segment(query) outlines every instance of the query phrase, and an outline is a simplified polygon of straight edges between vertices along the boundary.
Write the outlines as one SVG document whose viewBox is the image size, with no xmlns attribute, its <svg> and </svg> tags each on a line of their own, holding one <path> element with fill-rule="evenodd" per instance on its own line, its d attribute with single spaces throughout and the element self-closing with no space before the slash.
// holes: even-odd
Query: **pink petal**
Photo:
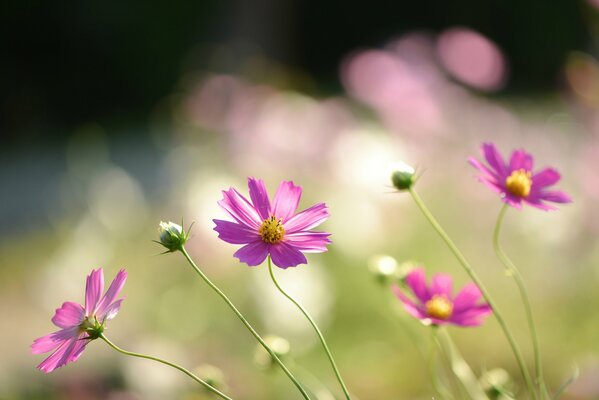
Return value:
<svg viewBox="0 0 599 400">
<path fill-rule="evenodd" d="M 406 278 L 406 282 L 412 291 L 422 304 L 426 303 L 431 297 L 427 288 L 426 283 L 426 278 L 424 270 L 425 269 L 419 268 L 413 270 L 408 274 Z"/>
<path fill-rule="evenodd" d="M 253 205 L 259 214 L 262 220 L 265 220 L 269 218 L 271 214 L 271 207 L 270 202 L 264 181 L 261 179 L 252 178 L 248 178 L 248 184 L 250 197 Z"/>
<path fill-rule="evenodd" d="M 120 299 L 114 302 L 113 302 L 102 311 L 102 313 L 98 314 L 98 320 L 102 322 L 113 319 L 118 313 L 121 307 L 122 303 L 124 299 Z"/>
<path fill-rule="evenodd" d="M 257 230 L 252 228 L 248 228 L 247 226 L 233 222 L 216 219 L 212 221 L 217 225 L 213 228 L 219 234 L 218 237 L 226 242 L 233 244 L 245 244 L 256 241 L 260 236 Z"/>
<path fill-rule="evenodd" d="M 74 328 L 65 329 L 57 331 L 45 336 L 35 339 L 31 346 L 32 354 L 40 354 L 48 352 L 58 347 L 65 341 L 71 340 L 78 335 L 79 331 L 79 327 L 72 327 Z"/>
<path fill-rule="evenodd" d="M 485 321 L 483 320 L 493 312 L 490 306 L 486 304 L 483 304 L 463 311 L 459 313 L 454 313 L 450 319 L 451 322 L 457 325 L 464 326 L 476 326 L 480 325 Z"/>
<path fill-rule="evenodd" d="M 401 301 L 404 308 L 409 314 L 418 319 L 422 320 L 428 318 L 425 312 L 406 296 L 404 294 L 398 285 L 392 285 L 392 289 L 394 293 Z"/>
<path fill-rule="evenodd" d="M 549 201 L 557 203 L 568 203 L 572 202 L 572 198 L 567 194 L 561 191 L 546 191 L 548 192 L 543 192 L 540 196 L 542 200 Z"/>
<path fill-rule="evenodd" d="M 557 210 L 557 207 L 544 203 L 541 199 L 539 195 L 537 198 L 533 198 L 529 197 L 530 198 L 525 199 L 526 203 L 533 207 L 540 209 L 544 211 L 553 211 Z"/>
<path fill-rule="evenodd" d="M 85 312 L 83 308 L 80 304 L 72 302 L 64 302 L 60 308 L 56 309 L 55 315 L 53 316 L 52 321 L 55 325 L 61 328 L 69 328 L 74 326 L 78 326 L 83 320 L 85 315 Z"/>
<path fill-rule="evenodd" d="M 465 286 L 456 296 L 453 301 L 454 309 L 454 314 L 462 311 L 468 308 L 474 307 L 481 298 L 482 294 L 478 286 L 473 283 L 470 283 Z"/>
<path fill-rule="evenodd" d="M 482 148 L 483 155 L 488 163 L 497 173 L 498 177 L 502 177 L 506 175 L 506 166 L 504 161 L 494 144 L 490 143 L 483 143 Z"/>
<path fill-rule="evenodd" d="M 541 188 L 553 185 L 558 182 L 561 178 L 559 172 L 554 169 L 550 168 L 546 168 L 537 173 L 532 176 L 532 190 L 540 190 Z"/>
<path fill-rule="evenodd" d="M 331 243 L 331 240 L 329 239 L 330 233 L 320 232 L 301 232 L 292 234 L 285 235 L 284 241 L 301 251 L 307 253 L 320 253 L 328 251 L 326 245 Z"/>
<path fill-rule="evenodd" d="M 65 341 L 61 344 L 55 352 L 38 365 L 38 368 L 45 373 L 53 372 L 52 371 L 78 359 L 89 341 L 84 339 L 84 334 L 80 337 Z"/>
<path fill-rule="evenodd" d="M 262 220 L 257 211 L 249 201 L 233 188 L 231 188 L 227 191 L 223 191 L 223 199 L 217 203 L 234 219 L 241 224 L 257 230 L 261 226 Z"/>
<path fill-rule="evenodd" d="M 526 171 L 532 171 L 533 165 L 533 158 L 530 154 L 523 150 L 517 150 L 512 153 L 510 160 L 509 167 L 510 172 L 516 170 L 523 169 Z"/>
<path fill-rule="evenodd" d="M 468 160 L 468 161 L 471 165 L 481 172 L 481 179 L 488 180 L 488 181 L 496 183 L 500 178 L 499 174 L 495 171 L 492 171 L 487 167 L 471 156 Z"/>
<path fill-rule="evenodd" d="M 127 278 L 127 272 L 124 270 L 120 270 L 115 277 L 106 293 L 100 301 L 97 312 L 98 319 L 102 320 L 106 319 L 107 310 L 112 308 L 116 298 L 122 290 Z"/>
<path fill-rule="evenodd" d="M 238 258 L 242 262 L 246 263 L 249 266 L 256 266 L 262 264 L 266 258 L 268 254 L 269 250 L 269 245 L 261 240 L 257 240 L 244 246 L 234 253 L 234 257 Z"/>
<path fill-rule="evenodd" d="M 307 264 L 307 259 L 298 249 L 291 245 L 284 242 L 280 242 L 275 244 L 271 245 L 270 250 L 271 257 L 274 264 L 279 267 L 285 269 L 289 267 L 294 267 L 300 264 Z"/>
<path fill-rule="evenodd" d="M 283 223 L 293 216 L 296 211 L 302 194 L 302 190 L 301 186 L 295 186 L 292 181 L 283 181 L 279 186 L 274 197 L 273 214 L 278 218 L 282 219 Z"/>
<path fill-rule="evenodd" d="M 94 315 L 104 288 L 104 277 L 102 268 L 96 269 L 98 270 L 93 270 L 87 278 L 86 286 L 85 299 L 85 315 L 89 316 Z"/>
<path fill-rule="evenodd" d="M 297 214 L 288 220 L 283 224 L 285 231 L 289 234 L 311 229 L 317 226 L 326 220 L 329 216 L 328 207 L 323 203 L 319 203 Z"/>
<path fill-rule="evenodd" d="M 443 295 L 448 299 L 452 299 L 452 279 L 449 275 L 445 274 L 437 274 L 433 276 L 431 286 L 429 290 L 429 294 L 431 297 L 435 295 Z"/>
</svg>

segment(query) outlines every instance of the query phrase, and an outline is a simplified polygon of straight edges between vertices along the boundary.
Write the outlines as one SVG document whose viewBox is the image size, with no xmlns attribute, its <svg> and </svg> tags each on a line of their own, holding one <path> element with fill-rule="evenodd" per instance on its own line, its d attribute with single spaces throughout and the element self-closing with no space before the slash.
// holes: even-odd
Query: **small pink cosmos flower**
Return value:
<svg viewBox="0 0 599 400">
<path fill-rule="evenodd" d="M 414 296 L 414 300 L 405 295 L 397 284 L 393 286 L 394 293 L 401 301 L 407 312 L 427 325 L 444 325 L 451 324 L 459 326 L 476 326 L 481 325 L 486 317 L 493 311 L 487 303 L 478 303 L 482 296 L 478 287 L 472 283 L 468 284 L 454 297 L 452 293 L 452 278 L 445 274 L 437 274 L 433 276 L 431 285 L 427 287 L 424 269 L 418 268 L 411 271 L 404 280 Z"/>
<path fill-rule="evenodd" d="M 516 209 L 520 209 L 523 202 L 543 210 L 553 210 L 557 208 L 545 202 L 562 203 L 569 203 L 573 200 L 565 192 L 547 190 L 548 187 L 553 185 L 559 181 L 561 177 L 558 171 L 549 167 L 533 174 L 533 156 L 523 150 L 516 150 L 512 152 L 509 162 L 504 161 L 493 143 L 483 143 L 482 148 L 482 153 L 490 167 L 485 166 L 473 157 L 468 158 L 469 163 L 481 172 L 479 180 L 494 191 L 500 194 L 505 202 Z"/>
<path fill-rule="evenodd" d="M 40 354 L 52 351 L 54 352 L 36 367 L 47 374 L 78 359 L 89 342 L 98 338 L 104 329 L 106 321 L 115 317 L 119 310 L 123 299 L 116 299 L 124 286 L 128 273 L 124 270 L 119 271 L 105 294 L 101 296 L 104 289 L 104 279 L 103 270 L 100 268 L 91 272 L 87 279 L 85 297 L 85 306 L 72 302 L 65 302 L 56 311 L 52 321 L 60 330 L 35 340 L 31 346 L 33 354 Z"/>
<path fill-rule="evenodd" d="M 290 181 L 282 181 L 271 204 L 263 179 L 247 178 L 251 203 L 234 188 L 223 191 L 223 198 L 218 203 L 236 222 L 214 219 L 216 225 L 214 229 L 219 234 L 219 238 L 229 243 L 245 245 L 233 254 L 238 259 L 250 266 L 260 265 L 269 254 L 274 264 L 281 268 L 286 268 L 308 263 L 303 253 L 318 253 L 327 251 L 327 244 L 331 243 L 329 233 L 310 231 L 329 217 L 328 207 L 323 203 L 319 203 L 301 212 L 296 214 L 302 191 L 301 186 L 296 186 Z"/>
</svg>

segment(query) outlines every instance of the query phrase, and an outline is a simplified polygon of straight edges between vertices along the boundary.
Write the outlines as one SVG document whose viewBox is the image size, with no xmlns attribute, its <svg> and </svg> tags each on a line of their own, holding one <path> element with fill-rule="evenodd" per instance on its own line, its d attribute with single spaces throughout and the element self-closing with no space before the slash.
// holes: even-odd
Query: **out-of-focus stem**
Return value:
<svg viewBox="0 0 599 400">
<path fill-rule="evenodd" d="M 470 264 L 445 231 L 436 220 L 412 186 L 409 191 L 414 201 L 425 217 L 443 240 L 470 277 L 479 288 L 484 298 L 491 308 L 496 319 L 503 331 L 515 357 L 531 397 L 536 400 L 537 396 L 533 383 L 528 370 L 525 364 L 524 359 L 512 333 L 490 294 Z"/>
<path fill-rule="evenodd" d="M 307 319 L 316 332 L 328 358 L 329 359 L 335 374 L 341 386 L 347 400 L 351 400 L 350 396 L 332 355 L 322 333 L 321 332 L 316 323 L 304 307 L 281 287 L 275 277 L 270 256 L 267 258 L 270 276 L 273 282 L 279 291 L 298 308 Z"/>
<path fill-rule="evenodd" d="M 310 400 L 309 396 L 302 386 L 294 376 L 282 362 L 279 358 L 265 342 L 262 338 L 230 300 L 197 266 L 184 247 L 185 246 L 181 246 L 181 252 L 195 271 L 225 302 L 232 310 L 250 332 L 265 349 L 291 380 L 301 393 L 305 400 Z"/>
<path fill-rule="evenodd" d="M 167 365 L 176 369 L 184 373 L 194 380 L 202 385 L 207 389 L 213 393 L 224 399 L 229 400 L 233 399 L 224 394 L 185 368 L 176 364 L 162 359 L 157 357 L 142 354 L 128 351 L 122 349 L 113 343 L 102 333 L 99 337 L 102 339 L 111 347 L 122 354 L 135 357 L 147 359 L 161 363 Z"/>
<path fill-rule="evenodd" d="M 547 395 L 547 391 L 544 380 L 542 369 L 542 365 L 535 322 L 533 316 L 532 308 L 530 300 L 523 277 L 515 265 L 503 250 L 499 241 L 501 227 L 507 210 L 509 206 L 505 203 L 500 211 L 495 227 L 493 237 L 493 247 L 498 258 L 505 267 L 508 274 L 512 276 L 519 290 L 524 307 L 527 321 L 529 327 L 534 354 L 535 366 L 535 380 L 539 389 L 540 397 L 543 398 Z"/>
</svg>

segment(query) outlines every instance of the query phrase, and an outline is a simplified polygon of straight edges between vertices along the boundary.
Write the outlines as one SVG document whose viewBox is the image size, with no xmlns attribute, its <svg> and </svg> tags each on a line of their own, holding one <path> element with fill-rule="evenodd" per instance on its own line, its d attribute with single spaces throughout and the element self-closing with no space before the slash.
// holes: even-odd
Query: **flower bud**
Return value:
<svg viewBox="0 0 599 400">
<path fill-rule="evenodd" d="M 221 369 L 215 366 L 208 364 L 203 364 L 194 369 L 194 371 L 198 377 L 199 377 L 211 386 L 221 391 L 227 391 L 228 389 L 227 384 L 226 386 L 225 376 Z"/>
<path fill-rule="evenodd" d="M 507 371 L 500 368 L 496 368 L 488 371 L 485 371 L 479 380 L 479 383 L 490 399 L 497 400 L 511 399 L 506 394 L 510 393 L 511 379 Z"/>
<path fill-rule="evenodd" d="M 407 164 L 403 162 L 394 163 L 391 167 L 391 179 L 393 186 L 397 189 L 401 191 L 410 189 L 413 185 L 415 181 L 414 177 L 415 173 L 414 168 Z"/>
<path fill-rule="evenodd" d="M 180 225 L 172 222 L 165 222 L 161 221 L 159 225 L 159 243 L 168 249 L 168 251 L 173 252 L 181 249 L 186 242 L 189 236 L 183 229 Z"/>
<path fill-rule="evenodd" d="M 368 264 L 370 272 L 374 275 L 378 282 L 382 284 L 387 284 L 393 282 L 395 278 L 398 268 L 398 264 L 395 258 L 387 255 L 378 255 L 370 258 Z"/>
<path fill-rule="evenodd" d="M 281 337 L 274 335 L 269 335 L 264 338 L 264 341 L 267 345 L 279 359 L 283 359 L 289 354 L 290 350 L 290 346 L 289 342 L 285 339 Z M 260 366 L 266 368 L 276 365 L 273 359 L 267 351 L 260 344 L 256 348 L 254 355 L 254 361 Z"/>
</svg>

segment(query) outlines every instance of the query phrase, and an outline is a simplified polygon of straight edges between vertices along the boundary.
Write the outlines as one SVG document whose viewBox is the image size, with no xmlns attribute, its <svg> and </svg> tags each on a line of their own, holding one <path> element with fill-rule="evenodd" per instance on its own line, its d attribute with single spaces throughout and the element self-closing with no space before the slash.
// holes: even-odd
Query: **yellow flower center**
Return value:
<svg viewBox="0 0 599 400">
<path fill-rule="evenodd" d="M 505 182 L 507 190 L 513 195 L 519 197 L 527 197 L 530 193 L 532 184 L 531 173 L 530 171 L 525 171 L 524 169 L 520 169 L 512 172 L 510 176 L 506 178 L 506 182 Z"/>
<path fill-rule="evenodd" d="M 425 304 L 427 315 L 436 319 L 445 320 L 452 316 L 453 310 L 453 303 L 448 299 L 445 296 L 435 295 Z"/>
<path fill-rule="evenodd" d="M 283 227 L 281 219 L 277 219 L 273 216 L 272 216 L 263 222 L 259 230 L 262 240 L 267 243 L 273 244 L 279 242 L 283 238 L 285 231 Z"/>
</svg>

